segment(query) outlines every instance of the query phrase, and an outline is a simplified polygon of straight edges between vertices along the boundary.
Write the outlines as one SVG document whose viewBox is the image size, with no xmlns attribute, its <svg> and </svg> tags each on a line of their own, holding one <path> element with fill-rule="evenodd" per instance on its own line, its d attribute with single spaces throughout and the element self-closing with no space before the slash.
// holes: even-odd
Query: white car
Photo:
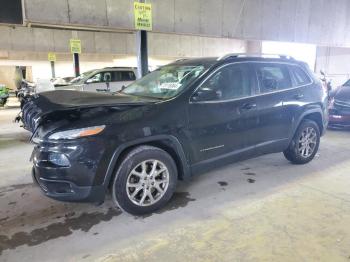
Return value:
<svg viewBox="0 0 350 262">
<path fill-rule="evenodd" d="M 109 67 L 101 69 L 94 70 L 83 73 L 78 77 L 73 79 L 68 86 L 55 87 L 56 90 L 74 90 L 90 92 L 116 92 L 121 90 L 123 86 L 126 86 L 136 80 L 137 71 L 135 68 L 121 67 Z"/>
</svg>

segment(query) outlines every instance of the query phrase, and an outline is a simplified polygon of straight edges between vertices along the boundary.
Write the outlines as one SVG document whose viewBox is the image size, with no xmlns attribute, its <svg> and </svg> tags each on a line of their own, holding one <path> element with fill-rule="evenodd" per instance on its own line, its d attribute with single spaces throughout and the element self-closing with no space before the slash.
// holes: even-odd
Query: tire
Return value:
<svg viewBox="0 0 350 262">
<path fill-rule="evenodd" d="M 320 140 L 320 131 L 318 125 L 313 121 L 307 119 L 302 121 L 297 130 L 288 148 L 283 152 L 286 159 L 295 164 L 301 165 L 308 163 L 314 158 L 319 148 Z M 305 138 L 305 137 L 309 136 L 309 139 Z"/>
<path fill-rule="evenodd" d="M 142 215 L 151 213 L 163 207 L 171 198 L 176 188 L 177 180 L 178 177 L 176 164 L 170 155 L 162 149 L 151 146 L 139 146 L 128 153 L 122 161 L 114 177 L 112 187 L 112 198 L 115 205 L 123 210 L 133 215 Z"/>
</svg>

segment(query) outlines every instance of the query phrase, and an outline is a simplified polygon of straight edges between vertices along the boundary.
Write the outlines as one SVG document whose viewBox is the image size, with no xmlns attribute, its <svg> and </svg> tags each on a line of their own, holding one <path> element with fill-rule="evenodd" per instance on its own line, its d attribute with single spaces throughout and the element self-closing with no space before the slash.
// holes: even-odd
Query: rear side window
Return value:
<svg viewBox="0 0 350 262">
<path fill-rule="evenodd" d="M 298 86 L 306 85 L 311 83 L 312 82 L 309 76 L 307 75 L 305 71 L 298 66 L 291 66 L 290 69 L 295 81 L 295 85 Z"/>
<path fill-rule="evenodd" d="M 292 86 L 292 84 L 289 72 L 287 66 L 282 64 L 257 64 L 256 67 L 260 88 L 260 93 L 267 93 L 285 89 L 293 87 Z"/>
<path fill-rule="evenodd" d="M 135 81 L 136 79 L 136 77 L 133 71 L 114 71 L 113 74 L 112 81 L 116 82 L 119 81 Z"/>
</svg>

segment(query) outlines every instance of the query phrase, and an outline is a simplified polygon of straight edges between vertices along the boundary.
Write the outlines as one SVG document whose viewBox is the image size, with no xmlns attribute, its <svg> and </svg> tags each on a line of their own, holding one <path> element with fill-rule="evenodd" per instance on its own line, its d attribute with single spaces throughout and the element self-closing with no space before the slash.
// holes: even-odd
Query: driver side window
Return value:
<svg viewBox="0 0 350 262">
<path fill-rule="evenodd" d="M 102 73 L 98 73 L 96 74 L 87 80 L 87 83 L 97 83 L 102 82 Z"/>
<path fill-rule="evenodd" d="M 249 66 L 246 64 L 234 64 L 223 67 L 216 72 L 200 86 L 193 98 L 196 101 L 222 101 L 250 96 L 252 91 L 251 88 L 249 73 Z"/>
</svg>

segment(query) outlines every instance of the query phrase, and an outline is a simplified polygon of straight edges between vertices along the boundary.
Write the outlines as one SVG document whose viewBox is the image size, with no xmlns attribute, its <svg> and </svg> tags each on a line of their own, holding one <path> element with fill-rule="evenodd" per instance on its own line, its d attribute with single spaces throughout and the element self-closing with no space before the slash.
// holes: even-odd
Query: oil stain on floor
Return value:
<svg viewBox="0 0 350 262">
<path fill-rule="evenodd" d="M 251 172 L 247 172 L 243 174 L 246 174 L 244 175 L 251 176 L 256 176 L 256 173 Z"/>
<path fill-rule="evenodd" d="M 0 194 L 5 195 L 7 193 L 15 191 L 21 189 L 27 188 L 34 187 L 33 183 L 26 183 L 28 184 L 23 184 L 13 185 L 5 187 L 1 187 L 0 190 Z"/>
<path fill-rule="evenodd" d="M 187 206 L 188 203 L 197 200 L 195 199 L 190 197 L 190 194 L 187 192 L 175 192 L 169 203 L 167 203 L 165 207 L 160 210 L 155 212 L 155 213 L 144 215 L 143 214 L 142 218 L 146 218 L 151 216 L 154 214 L 161 214 L 168 211 L 175 210 L 179 208 L 183 208 L 183 207 Z M 135 217 L 135 219 L 139 219 L 141 217 Z"/>
<path fill-rule="evenodd" d="M 228 183 L 225 181 L 218 181 L 217 183 L 222 187 L 228 186 Z"/>
<path fill-rule="evenodd" d="M 106 213 L 97 212 L 87 213 L 83 213 L 76 217 L 67 216 L 63 222 L 59 222 L 51 224 L 46 227 L 35 229 L 30 232 L 18 232 L 13 235 L 9 237 L 5 235 L 0 235 L 0 256 L 4 250 L 13 249 L 23 245 L 34 246 L 38 245 L 49 240 L 70 235 L 77 230 L 81 230 L 87 233 L 93 226 L 98 224 L 103 221 L 110 221 L 112 218 L 121 214 L 121 211 L 117 210 L 113 208 L 109 208 Z"/>
</svg>

